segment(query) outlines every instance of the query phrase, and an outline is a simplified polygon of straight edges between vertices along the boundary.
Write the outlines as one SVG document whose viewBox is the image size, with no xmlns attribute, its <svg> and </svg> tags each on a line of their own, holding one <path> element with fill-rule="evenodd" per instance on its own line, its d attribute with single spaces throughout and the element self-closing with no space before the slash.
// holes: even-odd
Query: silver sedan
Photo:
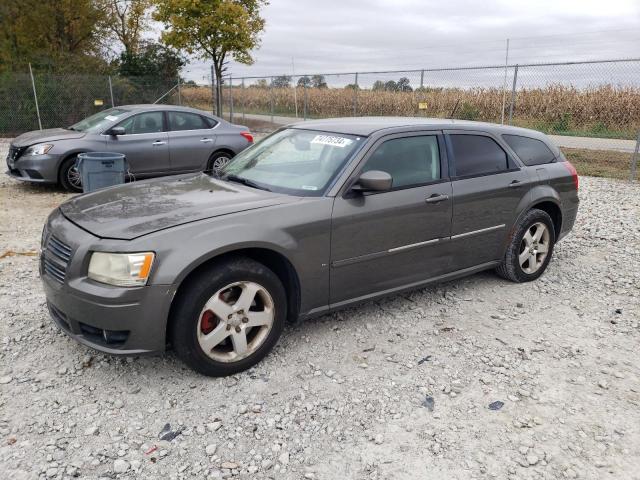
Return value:
<svg viewBox="0 0 640 480">
<path fill-rule="evenodd" d="M 9 175 L 19 180 L 37 183 L 57 183 L 70 191 L 82 191 L 81 179 L 75 166 L 78 153 L 96 151 L 109 151 L 126 154 L 130 179 L 139 179 L 222 168 L 235 155 L 253 143 L 253 137 L 247 127 L 232 124 L 206 112 L 192 108 L 168 105 L 126 105 L 99 112 L 69 127 L 32 131 L 19 136 L 11 143 L 7 161 Z"/>
</svg>

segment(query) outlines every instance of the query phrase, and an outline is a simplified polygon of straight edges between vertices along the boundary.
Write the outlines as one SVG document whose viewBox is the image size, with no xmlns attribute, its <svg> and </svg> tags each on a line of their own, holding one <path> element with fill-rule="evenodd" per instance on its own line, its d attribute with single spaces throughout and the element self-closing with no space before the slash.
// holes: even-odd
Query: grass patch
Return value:
<svg viewBox="0 0 640 480">
<path fill-rule="evenodd" d="M 620 179 L 629 179 L 631 160 L 632 154 L 623 152 L 611 151 L 593 150 L 570 148 L 560 148 L 568 160 L 574 165 L 577 170 L 579 175 L 588 176 L 613 178 Z"/>
</svg>

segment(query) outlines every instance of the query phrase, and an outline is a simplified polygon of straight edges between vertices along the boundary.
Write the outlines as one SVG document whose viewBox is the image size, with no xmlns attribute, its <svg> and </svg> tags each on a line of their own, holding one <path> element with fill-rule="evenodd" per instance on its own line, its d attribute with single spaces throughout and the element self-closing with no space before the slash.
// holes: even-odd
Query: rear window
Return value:
<svg viewBox="0 0 640 480">
<path fill-rule="evenodd" d="M 450 134 L 449 136 L 453 152 L 455 169 L 455 176 L 460 177 L 498 173 L 509 168 L 508 158 L 505 152 L 494 140 L 489 137 L 469 134 Z"/>
<path fill-rule="evenodd" d="M 502 135 L 502 137 L 505 141 L 515 152 L 524 164 L 528 166 L 532 166 L 550 163 L 554 162 L 557 159 L 553 153 L 545 143 L 539 140 L 527 137 L 515 135 Z"/>
</svg>

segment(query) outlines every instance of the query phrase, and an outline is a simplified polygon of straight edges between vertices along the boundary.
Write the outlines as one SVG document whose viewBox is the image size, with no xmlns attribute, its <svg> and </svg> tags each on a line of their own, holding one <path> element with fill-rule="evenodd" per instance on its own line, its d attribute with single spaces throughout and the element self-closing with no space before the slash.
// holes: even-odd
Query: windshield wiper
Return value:
<svg viewBox="0 0 640 480">
<path fill-rule="evenodd" d="M 249 179 L 232 174 L 229 174 L 221 178 L 222 180 L 240 183 L 247 186 L 267 191 L 272 191 L 266 187 L 255 182 Z"/>
</svg>

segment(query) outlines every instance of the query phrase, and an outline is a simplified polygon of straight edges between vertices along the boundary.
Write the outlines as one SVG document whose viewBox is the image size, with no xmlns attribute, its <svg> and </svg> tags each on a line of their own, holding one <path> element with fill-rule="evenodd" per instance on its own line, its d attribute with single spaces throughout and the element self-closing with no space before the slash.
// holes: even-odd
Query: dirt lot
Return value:
<svg viewBox="0 0 640 480">
<path fill-rule="evenodd" d="M 70 196 L 55 189 L 30 187 L 1 176 L 0 183 L 0 256 L 0 312 L 0 470 L 3 478 L 107 478 L 448 479 L 640 479 L 640 221 L 640 185 L 605 179 L 582 177 L 580 214 L 574 232 L 558 246 L 548 272 L 534 284 L 514 285 L 488 273 L 371 303 L 288 329 L 275 351 L 255 369 L 227 379 L 206 379 L 187 370 L 172 356 L 120 359 L 97 354 L 58 333 L 46 314 L 35 256 L 21 255 L 37 251 L 41 228 L 48 212 Z M 173 434 L 158 436 L 167 422 Z"/>
</svg>

